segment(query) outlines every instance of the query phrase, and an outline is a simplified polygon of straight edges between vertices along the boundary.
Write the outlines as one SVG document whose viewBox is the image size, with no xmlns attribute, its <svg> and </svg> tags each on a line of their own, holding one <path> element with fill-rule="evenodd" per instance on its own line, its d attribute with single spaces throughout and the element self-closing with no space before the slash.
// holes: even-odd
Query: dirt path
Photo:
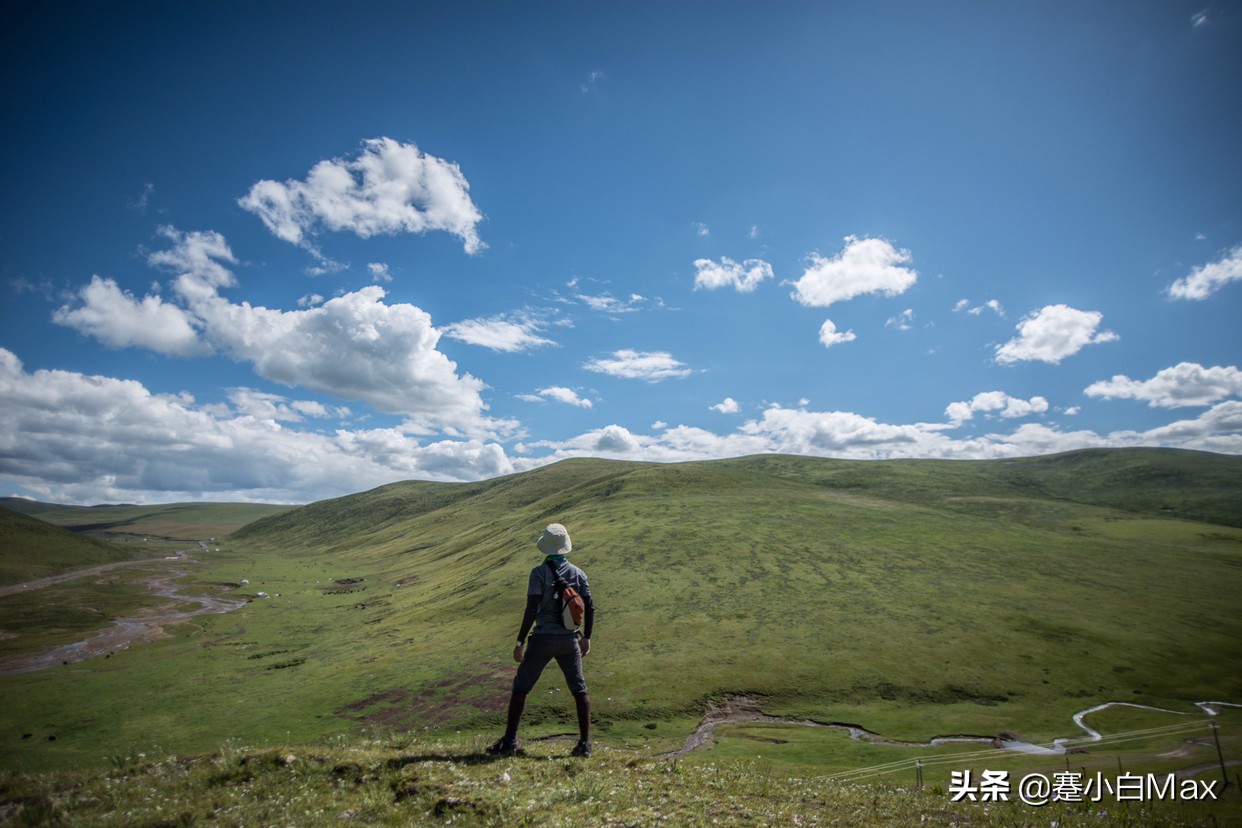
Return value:
<svg viewBox="0 0 1242 828">
<path fill-rule="evenodd" d="M 0 597 L 45 588 L 52 585 L 108 572 L 116 569 L 162 562 L 167 558 L 149 558 L 117 562 L 81 569 L 33 580 L 20 584 L 6 585 L 0 586 Z M 182 560 L 187 559 L 187 554 L 183 551 L 177 551 L 176 556 Z"/>
<path fill-rule="evenodd" d="M 189 611 L 116 619 L 112 625 L 81 641 L 56 647 L 46 652 L 0 659 L 0 675 L 25 673 L 108 655 L 127 648 L 134 643 L 152 640 L 163 635 L 163 627 L 205 614 L 220 614 L 244 607 L 246 600 L 184 594 L 175 580 L 188 574 L 188 570 L 178 569 L 150 575 L 145 581 L 152 595 L 183 602 L 196 602 L 200 607 Z M 120 567 L 162 562 L 166 559 L 149 559 L 94 567 L 27 583 L 24 588 L 39 589 L 52 584 L 105 572 Z M 191 561 L 185 552 L 178 552 L 178 561 Z"/>
</svg>

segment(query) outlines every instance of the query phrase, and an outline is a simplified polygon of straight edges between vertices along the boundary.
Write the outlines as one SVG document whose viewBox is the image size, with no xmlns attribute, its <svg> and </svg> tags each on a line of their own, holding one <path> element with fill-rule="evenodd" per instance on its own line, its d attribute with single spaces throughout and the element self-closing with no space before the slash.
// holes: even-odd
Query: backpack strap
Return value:
<svg viewBox="0 0 1242 828">
<path fill-rule="evenodd" d="M 556 590 L 558 597 L 563 590 L 568 584 L 561 575 L 556 565 L 553 561 L 549 560 L 545 562 L 552 573 L 554 590 Z"/>
</svg>

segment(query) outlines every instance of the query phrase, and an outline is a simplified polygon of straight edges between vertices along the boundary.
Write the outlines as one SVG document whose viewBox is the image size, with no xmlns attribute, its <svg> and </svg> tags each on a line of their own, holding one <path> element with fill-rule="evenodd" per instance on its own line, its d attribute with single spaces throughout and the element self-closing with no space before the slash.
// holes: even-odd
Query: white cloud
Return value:
<svg viewBox="0 0 1242 828">
<path fill-rule="evenodd" d="M 469 184 L 456 164 L 420 151 L 417 146 L 385 137 L 367 140 L 355 160 L 324 160 L 314 166 L 303 181 L 290 180 L 283 183 L 261 179 L 238 204 L 259 216 L 273 234 L 294 244 L 311 247 L 307 239 L 321 226 L 336 231 L 350 231 L 365 239 L 380 234 L 417 233 L 439 230 L 452 233 L 462 240 L 467 253 L 473 254 L 485 247 L 476 233 L 483 216 L 469 196 Z"/>
<path fill-rule="evenodd" d="M 852 235 L 845 238 L 845 246 L 837 256 L 828 259 L 814 253 L 810 257 L 810 265 L 799 280 L 793 283 L 795 289 L 791 296 L 803 305 L 815 307 L 826 307 L 834 303 L 873 293 L 892 296 L 903 293 L 917 281 L 917 271 L 904 266 L 913 261 L 909 251 L 895 248 L 889 241 L 877 238 L 859 238 Z"/>
<path fill-rule="evenodd" d="M 291 400 L 281 395 L 262 392 L 248 388 L 234 388 L 228 390 L 228 398 L 236 412 L 253 417 L 258 420 L 293 422 L 301 422 L 308 418 L 314 419 L 339 418 L 349 416 L 349 409 L 342 407 L 329 408 L 316 401 L 302 400 Z"/>
<path fill-rule="evenodd" d="M 970 301 L 963 299 L 954 304 L 953 312 L 965 312 L 971 315 L 978 316 L 982 314 L 985 310 L 991 310 L 1004 319 L 1005 314 L 1001 303 L 996 299 L 989 300 L 981 305 L 972 307 Z"/>
<path fill-rule="evenodd" d="M 142 347 L 166 354 L 183 356 L 205 353 L 211 348 L 199 338 L 194 317 L 179 307 L 165 302 L 157 295 L 147 295 L 140 300 L 121 290 L 115 281 L 93 276 L 91 282 L 78 291 L 76 306 L 65 305 L 54 311 L 53 320 L 58 324 L 70 327 L 113 348 Z"/>
<path fill-rule="evenodd" d="M 912 330 L 915 315 L 913 309 L 905 309 L 899 314 L 886 320 L 885 327 L 895 327 L 899 330 L 904 331 Z"/>
<path fill-rule="evenodd" d="M 1169 296 L 1174 299 L 1203 300 L 1230 283 L 1242 280 L 1242 245 L 1238 245 L 1218 260 L 1194 269 L 1188 276 L 1171 284 L 1168 289 Z"/>
<path fill-rule="evenodd" d="M 1198 28 L 1205 25 L 1209 22 L 1208 14 L 1206 8 L 1194 14 L 1191 19 L 1192 24 L 1192 28 Z"/>
<path fill-rule="evenodd" d="M 970 401 L 952 403 L 946 409 L 945 414 L 955 426 L 973 418 L 975 412 L 982 412 L 1009 419 L 1045 413 L 1049 408 L 1048 400 L 1040 395 L 1026 400 L 1014 397 L 999 391 L 977 393 Z"/>
<path fill-rule="evenodd" d="M 748 259 L 740 264 L 726 257 L 722 257 L 719 264 L 707 259 L 697 259 L 694 263 L 696 273 L 694 286 L 696 290 L 700 288 L 713 289 L 730 286 L 743 293 L 753 292 L 763 280 L 773 278 L 773 271 L 770 263 L 757 259 Z"/>
<path fill-rule="evenodd" d="M 637 294 L 631 294 L 628 299 L 619 299 L 606 292 L 598 295 L 590 295 L 581 293 L 575 294 L 574 298 L 594 311 L 610 314 L 632 313 L 641 310 L 647 298 Z"/>
<path fill-rule="evenodd" d="M 536 332 L 544 328 L 544 323 L 524 315 L 502 316 L 465 320 L 444 326 L 442 332 L 444 336 L 471 344 L 509 353 L 520 352 L 547 345 L 555 345 L 555 341 L 539 336 Z"/>
<path fill-rule="evenodd" d="M 890 424 L 850 412 L 835 411 L 821 412 L 770 406 L 759 419 L 750 420 L 730 434 L 719 434 L 685 425 L 668 428 L 661 422 L 659 436 L 642 435 L 614 425 L 562 441 L 543 441 L 530 446 L 546 450 L 544 456 L 525 458 L 514 464 L 522 470 L 571 456 L 604 456 L 638 461 L 676 462 L 768 453 L 784 453 L 852 459 L 904 459 L 909 458 L 990 459 L 1040 455 L 1096 447 L 1160 446 L 1242 454 L 1242 402 L 1230 401 L 1218 405 L 1196 418 L 1142 432 L 1124 431 L 1101 434 L 1087 429 L 1065 431 L 1044 423 L 1025 423 L 1010 433 L 991 433 L 958 440 L 948 435 L 951 425 L 931 423 Z"/>
<path fill-rule="evenodd" d="M 700 237 L 710 237 L 710 230 L 707 224 L 700 222 L 693 222 L 692 225 L 695 229 L 696 235 Z"/>
<path fill-rule="evenodd" d="M 189 302 L 215 298 L 220 289 L 234 286 L 236 282 L 234 275 L 225 265 L 237 263 L 233 253 L 222 235 L 213 231 L 195 231 L 184 233 L 170 226 L 160 227 L 160 234 L 173 244 L 168 249 L 151 253 L 148 257 L 148 264 L 177 273 L 173 289 Z"/>
<path fill-rule="evenodd" d="M 1083 391 L 1088 396 L 1107 399 L 1132 399 L 1146 401 L 1152 408 L 1170 408 L 1208 405 L 1229 397 L 1242 396 L 1242 372 L 1235 366 L 1206 368 L 1198 363 L 1183 362 L 1175 366 L 1164 369 L 1148 380 L 1134 380 L 1124 375 L 1116 375 L 1109 380 L 1094 383 Z"/>
<path fill-rule="evenodd" d="M 343 495 L 402 479 L 470 480 L 510 473 L 514 469 L 501 446 L 476 440 L 421 442 L 396 429 L 343 430 L 327 435 L 282 426 L 278 420 L 296 421 L 297 408 L 305 417 L 325 410 L 314 401 L 294 401 L 237 388 L 230 394 L 234 406 L 200 406 L 188 395 L 156 395 L 135 381 L 61 371 L 26 372 L 15 354 L 0 347 L 0 466 L 0 476 L 19 484 L 41 499 L 77 503 L 166 501 L 171 494 L 183 499 L 301 502 Z"/>
<path fill-rule="evenodd" d="M 456 364 L 436 348 L 441 335 L 425 311 L 410 304 L 385 304 L 385 290 L 373 285 L 329 300 L 320 305 L 290 312 L 230 302 L 218 294 L 219 287 L 235 284 L 233 274 L 220 263 L 234 261 L 224 238 L 214 233 L 182 233 L 166 227 L 163 234 L 173 242 L 172 248 L 149 255 L 151 264 L 174 269 L 174 289 L 186 306 L 183 310 L 166 304 L 150 306 L 172 320 L 178 313 L 199 332 L 203 342 L 235 359 L 250 363 L 261 376 L 288 386 L 300 386 L 329 394 L 340 399 L 365 403 L 383 413 L 406 415 L 412 428 L 478 435 L 504 434 L 516 430 L 516 422 L 487 419 L 481 395 L 484 383 L 468 374 L 458 376 Z M 100 290 L 83 290 L 84 305 L 74 310 L 61 309 L 64 322 L 93 335 L 118 337 L 139 322 L 142 305 L 104 284 Z M 165 336 L 168 341 L 184 348 L 185 337 Z M 161 345 L 165 340 L 135 341 L 130 344 Z"/>
<path fill-rule="evenodd" d="M 387 264 L 383 263 L 368 263 L 367 267 L 373 282 L 389 282 L 393 281 L 393 277 Z"/>
<path fill-rule="evenodd" d="M 621 378 L 640 379 L 650 382 L 657 382 L 665 379 L 686 377 L 692 373 L 689 368 L 666 352 L 641 352 L 630 349 L 624 349 L 613 352 L 611 358 L 594 358 L 583 365 L 585 369 Z"/>
<path fill-rule="evenodd" d="M 996 361 L 1003 363 L 1034 360 L 1056 364 L 1066 357 L 1073 355 L 1088 345 L 1098 344 L 1118 340 L 1118 336 L 1110 331 L 1097 331 L 1103 314 L 1093 311 L 1083 311 L 1059 304 L 1047 306 L 1023 318 L 1016 327 L 1018 336 L 996 348 Z"/>
<path fill-rule="evenodd" d="M 760 235 L 760 228 L 756 225 L 752 225 L 748 232 L 748 238 L 752 240 L 757 239 Z"/>
<path fill-rule="evenodd" d="M 838 332 L 835 323 L 829 319 L 822 324 L 819 333 L 819 340 L 826 348 L 856 340 L 856 336 L 852 329 L 844 332 Z"/>
<path fill-rule="evenodd" d="M 537 396 L 526 395 L 522 398 L 534 401 L 540 401 L 545 398 L 569 405 L 590 409 L 594 406 L 590 399 L 580 397 L 577 392 L 570 388 L 559 386 L 553 386 L 538 390 Z"/>
<path fill-rule="evenodd" d="M 598 69 L 591 71 L 584 81 L 579 83 L 579 90 L 583 95 L 587 95 L 597 91 L 599 86 L 600 81 L 604 78 L 604 73 Z"/>
<path fill-rule="evenodd" d="M 737 413 L 740 409 L 739 405 L 732 397 L 726 397 L 723 401 L 715 405 L 709 406 L 709 409 L 717 411 L 723 414 L 730 414 Z"/>
<path fill-rule="evenodd" d="M 1242 454 L 1242 401 L 1225 401 L 1214 406 L 1194 419 L 1177 421 L 1145 432 L 1140 437 L 1144 445 L 1160 445 L 1231 454 Z"/>
</svg>

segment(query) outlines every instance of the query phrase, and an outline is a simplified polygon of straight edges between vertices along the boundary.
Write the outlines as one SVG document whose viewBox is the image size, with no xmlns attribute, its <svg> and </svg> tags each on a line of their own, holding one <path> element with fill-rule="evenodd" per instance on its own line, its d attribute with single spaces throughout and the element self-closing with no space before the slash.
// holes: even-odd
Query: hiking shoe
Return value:
<svg viewBox="0 0 1242 828">
<path fill-rule="evenodd" d="M 576 757 L 589 758 L 591 755 L 591 743 L 588 741 L 579 741 L 573 749 L 570 756 Z"/>
<path fill-rule="evenodd" d="M 498 756 L 511 756 L 517 753 L 519 749 L 516 739 L 510 738 L 502 737 L 486 749 L 487 754 Z"/>
</svg>

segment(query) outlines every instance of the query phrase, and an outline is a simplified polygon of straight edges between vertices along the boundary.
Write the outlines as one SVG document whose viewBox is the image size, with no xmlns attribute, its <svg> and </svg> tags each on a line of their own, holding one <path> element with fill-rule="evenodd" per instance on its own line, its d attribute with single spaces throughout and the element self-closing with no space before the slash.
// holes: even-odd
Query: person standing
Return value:
<svg viewBox="0 0 1242 828">
<path fill-rule="evenodd" d="M 579 727 L 579 740 L 572 752 L 572 756 L 589 757 L 591 753 L 590 728 L 590 701 L 581 661 L 590 653 L 594 614 L 594 607 L 586 574 L 565 558 L 573 550 L 569 533 L 563 525 L 554 523 L 547 526 L 535 545 L 545 556 L 544 562 L 531 570 L 528 581 L 526 608 L 521 623 L 513 656 L 519 664 L 512 687 L 505 734 L 487 749 L 492 755 L 510 755 L 518 751 L 517 732 L 527 696 L 531 692 L 548 662 L 555 658 L 574 697 Z M 563 624 L 559 597 L 555 585 L 558 579 L 573 587 L 585 602 L 581 633 L 567 628 Z M 533 625 L 533 633 L 526 642 Z"/>
</svg>

